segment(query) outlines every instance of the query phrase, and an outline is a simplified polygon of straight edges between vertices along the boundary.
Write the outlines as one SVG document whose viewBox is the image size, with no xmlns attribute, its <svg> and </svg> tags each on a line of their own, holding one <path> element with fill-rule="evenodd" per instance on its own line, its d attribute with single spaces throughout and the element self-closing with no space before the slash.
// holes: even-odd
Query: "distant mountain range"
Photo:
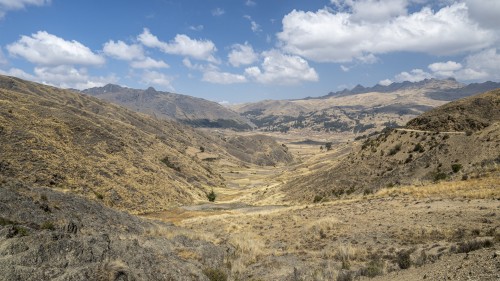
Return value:
<svg viewBox="0 0 500 281">
<path fill-rule="evenodd" d="M 145 90 L 135 89 L 109 84 L 102 87 L 97 87 L 84 90 L 81 92 L 128 108 L 132 110 L 148 114 L 160 119 L 169 119 L 176 120 L 182 123 L 196 127 L 229 128 L 237 130 L 247 130 L 252 128 L 253 124 L 248 120 L 237 113 L 217 103 L 203 99 L 180 94 L 158 91 L 151 87 Z"/>
<path fill-rule="evenodd" d="M 227 128 L 237 130 L 252 130 L 290 132 L 290 131 L 303 132 L 311 131 L 318 132 L 334 132 L 358 135 L 380 130 L 386 127 L 400 126 L 422 113 L 448 102 L 500 87 L 500 83 L 488 81 L 483 83 L 463 84 L 452 78 L 442 79 L 426 79 L 422 81 L 393 83 L 386 86 L 378 84 L 372 87 L 357 86 L 352 89 L 332 92 L 324 96 L 292 100 L 268 100 L 225 107 L 215 102 L 180 94 L 158 91 L 151 87 L 145 90 L 134 89 L 111 84 L 102 87 L 90 88 L 80 92 L 124 106 L 132 110 L 148 114 L 159 119 L 171 119 L 194 127 L 217 128 Z"/>
<path fill-rule="evenodd" d="M 427 94 L 429 97 L 437 100 L 450 101 L 480 93 L 494 89 L 500 88 L 500 83 L 488 81 L 483 83 L 479 83 L 463 84 L 457 81 L 453 78 L 449 78 L 442 80 L 431 78 L 433 79 L 427 79 L 417 82 L 411 82 L 407 81 L 401 82 L 396 82 L 386 86 L 378 84 L 372 87 L 365 87 L 359 84 L 350 90 L 346 89 L 335 92 L 331 92 L 327 95 L 315 98 L 311 96 L 305 99 L 326 99 L 330 97 L 337 97 L 374 92 L 387 93 L 404 90 L 408 90 L 427 87 L 432 84 L 441 85 L 433 90 L 430 90 Z"/>
<path fill-rule="evenodd" d="M 500 87 L 500 83 L 493 82 L 475 83 L 467 85 L 460 83 L 452 78 L 442 80 L 428 79 L 418 82 L 409 82 L 393 83 L 387 86 L 377 85 L 370 87 L 365 87 L 358 85 L 352 89 L 332 92 L 325 96 L 291 100 L 269 100 L 233 106 L 233 109 L 252 121 L 260 130 L 285 132 L 294 131 L 300 132 L 304 131 L 331 132 L 354 134 L 361 134 L 368 133 L 388 127 L 401 126 L 411 119 L 426 111 L 450 101 L 495 89 Z"/>
<path fill-rule="evenodd" d="M 410 89 L 426 87 L 430 84 L 439 84 L 441 88 L 442 86 L 451 89 L 458 89 L 464 87 L 464 85 L 460 83 L 453 78 L 449 78 L 444 80 L 432 79 L 427 79 L 417 82 L 411 82 L 407 81 L 401 82 L 395 82 L 388 85 L 382 85 L 378 84 L 372 87 L 365 87 L 359 84 L 350 90 L 346 89 L 339 91 L 335 92 L 331 92 L 327 95 L 318 98 L 322 99 L 334 96 L 342 96 L 367 93 L 372 92 L 386 93 L 393 92 L 400 90 L 406 90 Z"/>
</svg>

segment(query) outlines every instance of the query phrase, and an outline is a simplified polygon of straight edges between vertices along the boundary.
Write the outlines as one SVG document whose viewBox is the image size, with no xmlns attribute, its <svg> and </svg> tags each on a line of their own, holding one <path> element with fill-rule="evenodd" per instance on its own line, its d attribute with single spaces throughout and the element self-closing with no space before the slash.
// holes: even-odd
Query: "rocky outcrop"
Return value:
<svg viewBox="0 0 500 281">
<path fill-rule="evenodd" d="M 104 207 L 100 204 L 69 193 L 65 194 L 45 188 L 28 186 L 16 180 L 3 178 L 0 184 L 0 280 L 24 280 L 100 280 L 104 281 L 133 280 L 208 280 L 201 270 L 205 268 L 223 268 L 224 255 L 230 250 L 217 246 L 205 241 L 195 240 L 182 235 L 180 230 L 172 225 L 146 220 Z"/>
</svg>

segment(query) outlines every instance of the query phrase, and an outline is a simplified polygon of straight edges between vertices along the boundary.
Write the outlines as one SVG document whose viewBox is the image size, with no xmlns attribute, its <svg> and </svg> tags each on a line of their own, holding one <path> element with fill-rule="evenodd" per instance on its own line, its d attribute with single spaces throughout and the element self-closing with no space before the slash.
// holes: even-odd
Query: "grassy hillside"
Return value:
<svg viewBox="0 0 500 281">
<path fill-rule="evenodd" d="M 283 190 L 288 194 L 290 199 L 310 201 L 336 197 L 356 192 L 372 193 L 376 189 L 401 185 L 420 185 L 445 180 L 464 180 L 481 176 L 497 169 L 500 159 L 500 92 L 496 90 L 484 94 L 454 102 L 435 109 L 409 122 L 409 127 L 394 130 L 368 138 L 359 143 L 358 148 L 336 164 L 327 166 L 306 176 L 298 177 L 286 184 Z M 457 129 L 474 129 L 477 131 L 454 131 Z M 418 127 L 412 124 L 423 124 Z"/>
<path fill-rule="evenodd" d="M 500 88 L 486 93 L 462 99 L 458 101 L 443 105 L 438 109 L 427 112 L 407 123 L 407 128 L 412 129 L 431 131 L 476 131 L 484 128 L 500 120 Z"/>
<path fill-rule="evenodd" d="M 223 185 L 223 179 L 211 169 L 209 164 L 198 158 L 189 156 L 186 152 L 187 148 L 204 146 L 210 149 L 209 139 L 190 128 L 171 122 L 155 120 L 151 118 L 91 97 L 10 77 L 0 76 L 0 143 L 2 143 L 0 157 L 0 175 L 19 179 L 26 182 L 78 193 L 86 197 L 102 201 L 107 205 L 134 212 L 143 212 L 159 210 L 181 203 L 187 203 L 197 199 L 204 199 L 206 190 L 211 187 Z"/>
</svg>

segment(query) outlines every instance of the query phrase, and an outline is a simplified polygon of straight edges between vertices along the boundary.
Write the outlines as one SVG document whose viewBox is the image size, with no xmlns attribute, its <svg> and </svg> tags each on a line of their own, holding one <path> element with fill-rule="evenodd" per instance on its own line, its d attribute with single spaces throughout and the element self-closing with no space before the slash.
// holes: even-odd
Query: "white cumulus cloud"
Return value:
<svg viewBox="0 0 500 281">
<path fill-rule="evenodd" d="M 219 61 L 214 57 L 214 54 L 217 50 L 214 43 L 209 40 L 202 40 L 192 39 L 188 36 L 183 34 L 177 34 L 173 40 L 167 43 L 160 40 L 147 29 L 144 29 L 143 33 L 138 36 L 138 40 L 144 45 L 151 48 L 159 48 L 163 53 L 187 56 L 200 60 L 203 60 L 215 63 Z"/>
<path fill-rule="evenodd" d="M 277 34 L 283 50 L 319 62 L 346 62 L 372 55 L 403 51 L 418 52 L 436 55 L 447 55 L 479 50 L 492 45 L 497 39 L 496 32 L 482 27 L 469 17 L 468 8 L 465 3 L 454 3 L 435 11 L 428 7 L 424 7 L 419 11 L 409 14 L 401 8 L 405 6 L 405 1 L 372 1 L 366 0 L 359 2 L 352 2 L 352 11 L 333 12 L 327 7 L 316 12 L 292 11 L 282 19 L 283 30 Z M 399 3 L 394 10 L 386 5 L 390 3 Z M 369 15 L 370 8 L 375 11 L 373 15 Z M 381 7 L 379 11 L 373 7 Z"/>
<path fill-rule="evenodd" d="M 92 52 L 89 48 L 74 40 L 68 41 L 54 35 L 50 34 L 45 31 L 38 31 L 38 32 L 29 36 L 23 36 L 17 41 L 7 46 L 8 52 L 12 55 L 21 57 L 35 64 L 44 65 L 71 65 L 75 64 L 80 65 L 101 65 L 105 63 L 105 59 L 101 56 Z"/>
<path fill-rule="evenodd" d="M 0 74 L 10 76 L 16 77 L 27 80 L 33 81 L 37 81 L 36 77 L 34 75 L 27 73 L 24 71 L 20 69 L 16 68 L 11 68 L 7 71 L 0 69 Z"/>
<path fill-rule="evenodd" d="M 500 79 L 500 54 L 496 48 L 492 48 L 480 52 L 475 54 L 470 55 L 465 59 L 467 68 L 479 71 L 480 70 L 484 71 L 484 72 L 488 73 L 488 78 L 493 79 Z"/>
<path fill-rule="evenodd" d="M 262 53 L 264 60 L 260 68 L 255 66 L 247 68 L 246 67 L 245 74 L 249 77 L 260 83 L 267 84 L 283 84 L 288 85 L 300 83 L 302 81 L 319 81 L 318 75 L 314 69 L 315 68 L 310 67 L 307 61 L 298 56 L 284 54 L 277 50 L 271 50 Z"/>
<path fill-rule="evenodd" d="M 142 60 L 134 61 L 131 62 L 130 65 L 133 68 L 150 69 L 155 68 L 169 68 L 169 65 L 163 61 L 161 60 L 155 60 L 149 57 L 147 57 Z"/>
<path fill-rule="evenodd" d="M 390 79 L 383 79 L 385 80 L 381 80 L 378 84 L 382 85 L 383 86 L 387 86 L 393 83 Z"/>
<path fill-rule="evenodd" d="M 433 78 L 433 75 L 421 69 L 414 69 L 409 72 L 402 72 L 396 75 L 395 77 L 395 81 L 398 82 L 408 81 L 411 82 L 418 82 L 427 79 Z"/>
<path fill-rule="evenodd" d="M 242 75 L 225 72 L 214 71 L 212 70 L 210 71 L 204 72 L 203 75 L 202 79 L 203 81 L 212 83 L 217 84 L 228 84 L 243 83 L 247 82 L 247 81 L 246 77 Z"/>
<path fill-rule="evenodd" d="M 452 61 L 449 61 L 445 62 L 440 62 L 434 63 L 429 65 L 428 68 L 432 71 L 438 76 L 445 77 L 454 77 L 456 71 L 462 69 L 462 65 L 459 63 Z"/>
<path fill-rule="evenodd" d="M 7 12 L 11 10 L 16 10 L 23 9 L 27 6 L 33 5 L 34 6 L 40 6 L 49 5 L 51 2 L 51 0 L 0 0 L 0 19 L 4 17 Z"/>
<path fill-rule="evenodd" d="M 500 80 L 500 54 L 496 48 L 490 48 L 477 53 L 472 54 L 467 56 L 464 60 L 463 65 L 464 65 L 461 69 L 450 70 L 452 76 L 460 80 L 466 81 L 491 80 Z"/>
<path fill-rule="evenodd" d="M 115 83 L 119 79 L 113 74 L 104 77 L 100 76 L 93 76 L 89 75 L 86 68 L 77 68 L 65 65 L 61 65 L 59 66 L 45 66 L 35 67 L 33 75 L 17 68 L 12 68 L 7 71 L 0 70 L 0 74 L 8 75 L 57 87 L 64 88 L 71 88 L 83 90 L 89 88 L 102 86 L 108 83 Z"/>
<path fill-rule="evenodd" d="M 119 59 L 124 60 L 144 59 L 144 52 L 141 45 L 133 44 L 134 45 L 129 45 L 124 42 L 120 40 L 116 42 L 111 40 L 104 44 L 103 51 L 106 55 Z"/>
<path fill-rule="evenodd" d="M 230 64 L 235 67 L 239 67 L 241 65 L 248 65 L 253 63 L 257 61 L 258 59 L 258 54 L 254 52 L 253 47 L 246 42 L 245 44 L 233 44 L 232 49 L 228 55 L 228 59 Z"/>
<path fill-rule="evenodd" d="M 491 48 L 466 56 L 462 63 L 452 61 L 432 63 L 428 66 L 435 76 L 440 78 L 453 77 L 459 80 L 464 81 L 500 80 L 500 54 L 496 48 Z"/>
<path fill-rule="evenodd" d="M 145 56 L 144 51 L 141 45 L 133 44 L 129 45 L 122 41 L 116 41 L 111 40 L 104 44 L 103 51 L 108 56 L 121 60 L 130 61 L 130 66 L 133 68 L 149 69 L 154 68 L 167 68 L 170 66 L 162 60 L 155 60 L 149 57 Z"/>
<path fill-rule="evenodd" d="M 115 83 L 118 79 L 113 75 L 105 77 L 97 77 L 89 75 L 86 68 L 80 68 L 78 69 L 74 67 L 65 65 L 59 65 L 61 66 L 49 67 L 46 66 L 42 67 L 35 67 L 34 72 L 36 76 L 36 80 L 42 83 L 52 85 L 63 88 L 69 88 L 84 89 L 102 86 L 108 83 Z"/>
<path fill-rule="evenodd" d="M 174 89 L 172 85 L 173 78 L 163 73 L 162 73 L 155 71 L 149 71 L 149 70 L 144 72 L 141 79 L 141 83 L 142 83 L 149 86 L 154 85 L 160 86 L 162 88 L 167 90 L 174 91 Z"/>
<path fill-rule="evenodd" d="M 251 30 L 255 33 L 261 32 L 262 31 L 261 26 L 248 15 L 244 15 L 244 18 L 248 19 L 251 25 Z"/>
<path fill-rule="evenodd" d="M 398 82 L 407 81 L 415 82 L 423 80 L 427 78 L 444 78 L 453 77 L 461 81 L 465 81 L 469 82 L 489 80 L 500 80 L 500 54 L 496 48 L 490 48 L 466 56 L 461 63 L 453 61 L 438 62 L 428 65 L 430 72 L 427 72 L 421 69 L 415 69 L 409 72 L 402 72 L 395 76 L 394 80 Z M 386 79 L 378 83 L 384 86 L 383 81 L 390 82 L 392 80 Z"/>
<path fill-rule="evenodd" d="M 61 65 L 59 66 L 40 66 L 34 68 L 34 74 L 27 73 L 23 70 L 16 68 L 12 68 L 6 71 L 0 69 L 0 74 L 12 76 L 44 84 L 62 88 L 70 88 L 82 90 L 85 89 L 102 86 L 109 83 L 115 83 L 119 80 L 113 73 L 105 77 L 101 76 L 90 76 L 86 68 L 77 68 L 65 65 Z"/>
</svg>

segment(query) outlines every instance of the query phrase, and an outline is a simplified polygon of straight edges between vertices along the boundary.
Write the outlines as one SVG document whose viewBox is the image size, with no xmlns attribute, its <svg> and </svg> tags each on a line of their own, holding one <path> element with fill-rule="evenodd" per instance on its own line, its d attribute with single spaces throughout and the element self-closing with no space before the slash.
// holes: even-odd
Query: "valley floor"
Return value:
<svg viewBox="0 0 500 281">
<path fill-rule="evenodd" d="M 148 214 L 147 217 L 170 222 L 189 229 L 199 237 L 218 244 L 231 244 L 236 250 L 227 258 L 226 267 L 218 270 L 229 272 L 230 280 L 355 280 L 378 276 L 376 280 L 496 280 L 500 279 L 500 177 L 497 171 L 482 178 L 458 182 L 443 182 L 427 186 L 384 189 L 374 194 L 362 195 L 347 195 L 334 201 L 303 204 L 293 204 L 285 200 L 278 188 L 291 177 L 309 173 L 310 169 L 320 168 L 327 161 L 336 161 L 351 150 L 349 144 L 338 144 L 333 151 L 320 152 L 317 145 L 286 144 L 301 161 L 291 167 L 225 167 L 222 174 L 228 182 L 227 187 L 214 190 L 218 195 L 216 203 L 201 202 L 197 205 L 180 207 L 160 213 Z"/>
</svg>

